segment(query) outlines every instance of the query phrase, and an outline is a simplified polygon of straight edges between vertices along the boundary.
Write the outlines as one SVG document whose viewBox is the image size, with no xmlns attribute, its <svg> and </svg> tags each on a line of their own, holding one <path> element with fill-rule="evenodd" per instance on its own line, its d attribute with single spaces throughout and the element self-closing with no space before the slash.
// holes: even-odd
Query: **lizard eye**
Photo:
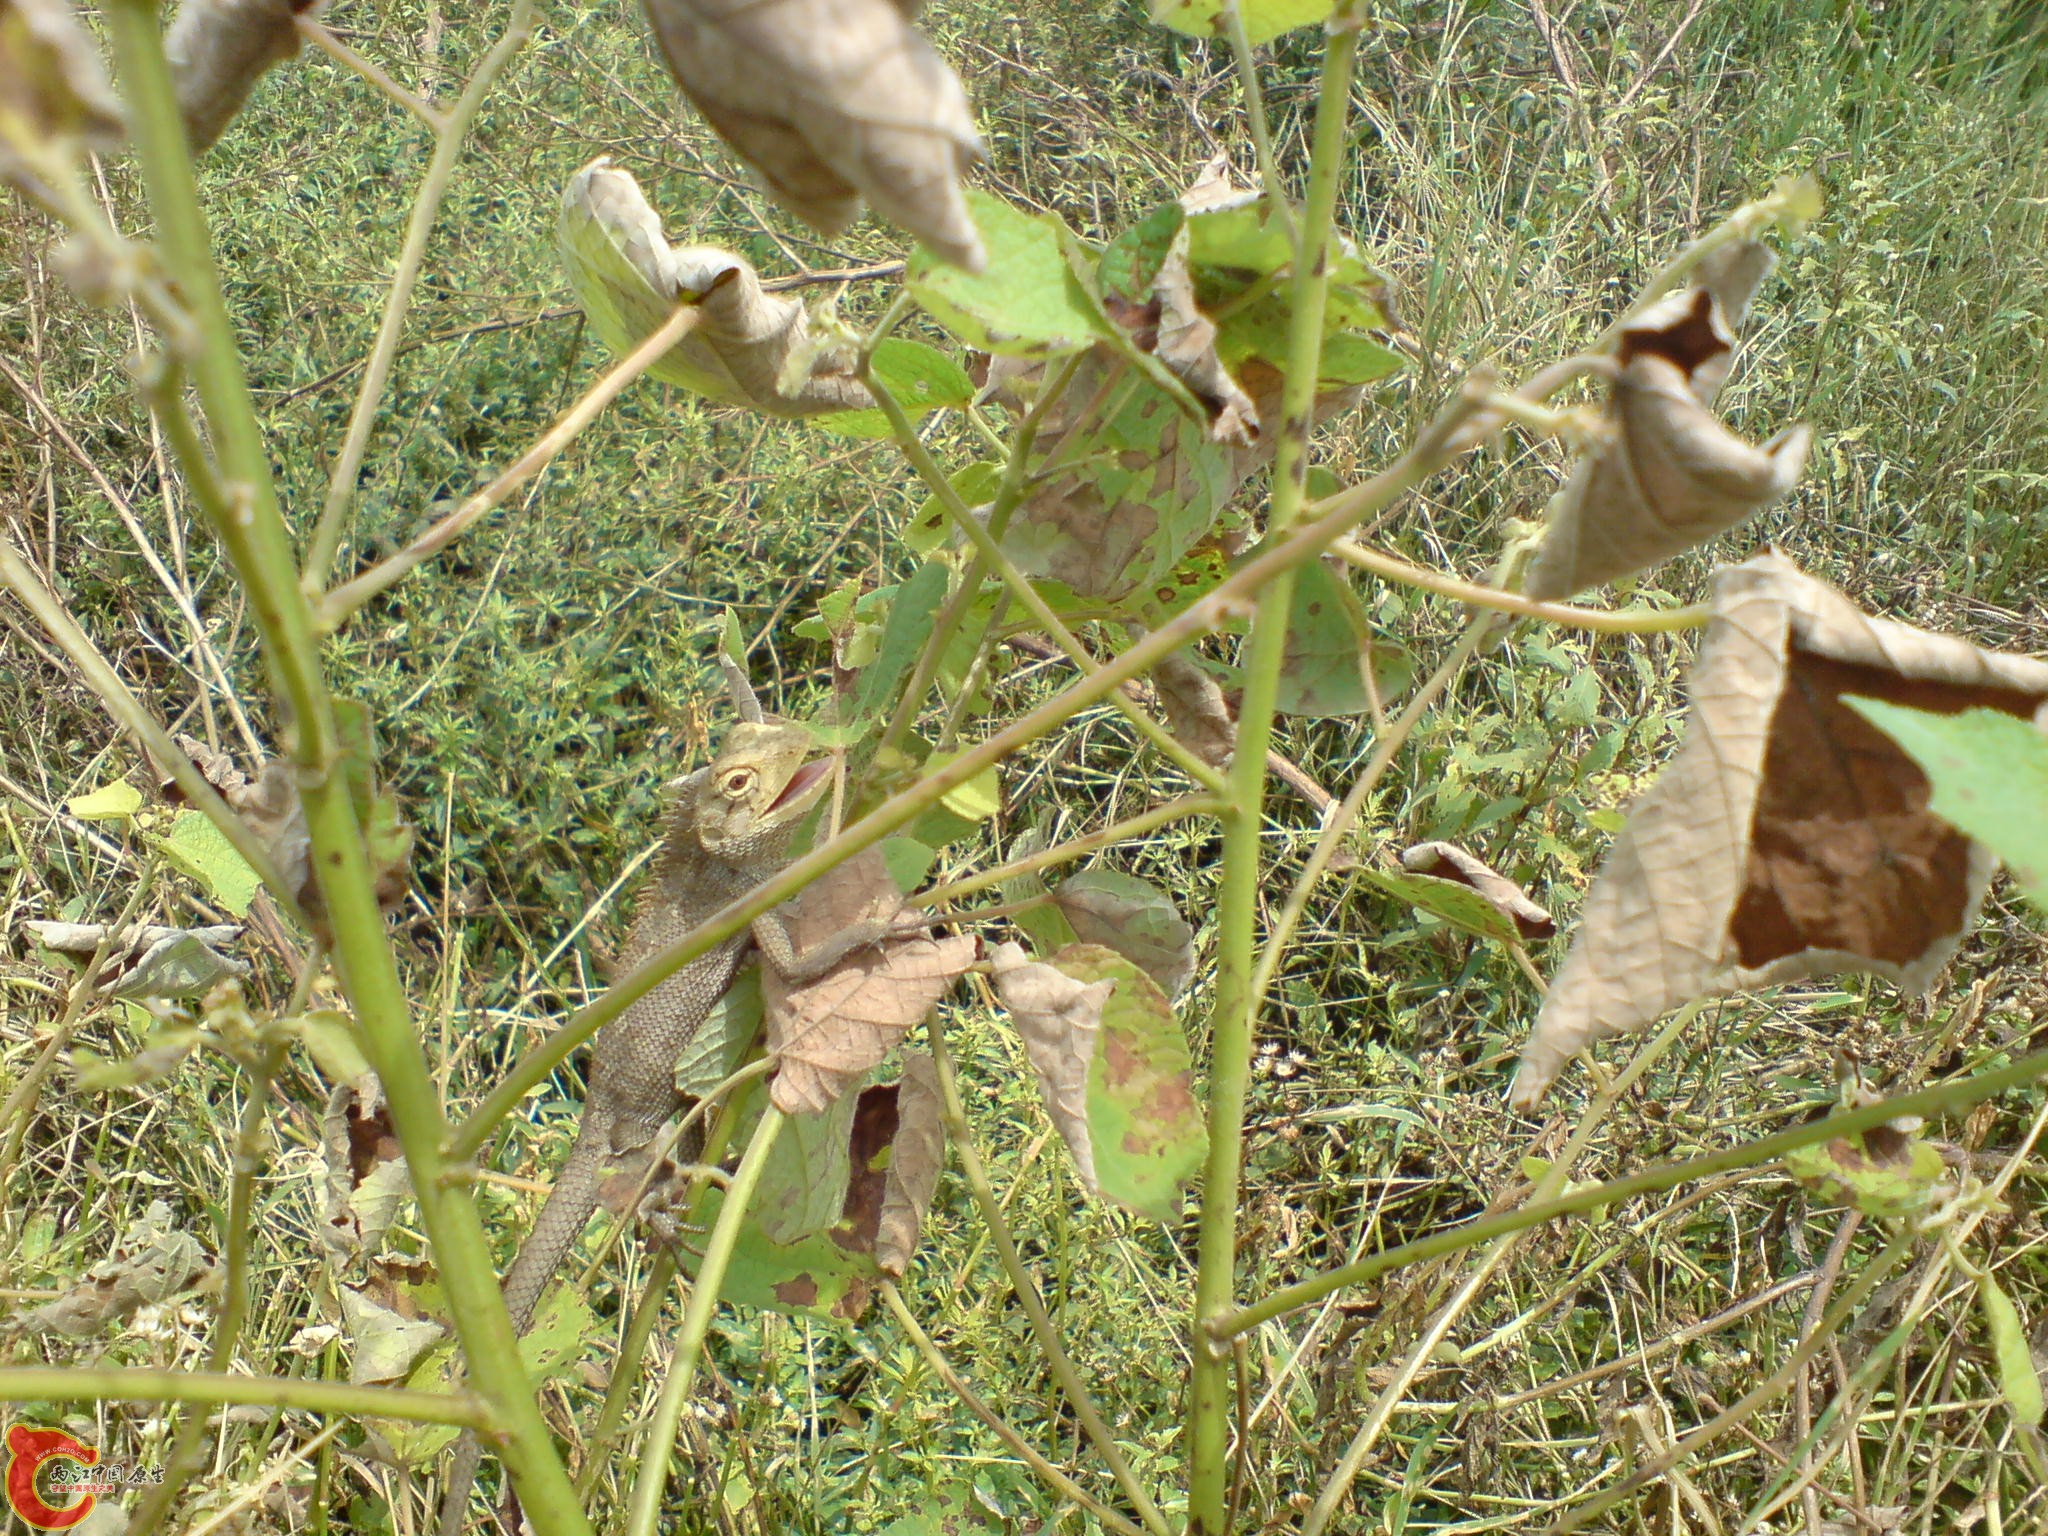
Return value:
<svg viewBox="0 0 2048 1536">
<path fill-rule="evenodd" d="M 755 778 L 754 770 L 746 768 L 737 768 L 727 773 L 721 782 L 722 793 L 731 798 L 739 798 L 748 792 L 752 786 Z"/>
</svg>

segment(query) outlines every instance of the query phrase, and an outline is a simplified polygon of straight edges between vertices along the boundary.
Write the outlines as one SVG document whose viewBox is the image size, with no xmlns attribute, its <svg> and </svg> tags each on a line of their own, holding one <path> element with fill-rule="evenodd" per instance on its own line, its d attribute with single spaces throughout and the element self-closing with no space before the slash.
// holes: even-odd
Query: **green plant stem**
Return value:
<svg viewBox="0 0 2048 1536">
<path fill-rule="evenodd" d="M 1069 863 L 1099 849 L 1146 835 L 1157 829 L 1194 816 L 1222 813 L 1224 801 L 1210 795 L 1184 796 L 1155 806 L 1147 811 L 1031 855 L 916 894 L 910 901 L 917 906 L 936 907 L 952 904 L 965 897 L 1000 885 L 1006 881 Z"/>
<path fill-rule="evenodd" d="M 907 414 L 881 381 L 870 374 L 865 380 L 891 425 L 899 447 L 928 485 L 959 532 L 973 545 L 980 562 L 998 574 L 1007 588 L 1086 676 L 1096 671 L 1100 665 L 1003 550 L 996 536 L 976 518 L 923 444 Z M 1135 702 L 1114 691 L 1106 696 L 1147 742 L 1196 782 L 1213 791 L 1222 790 L 1222 776 L 1175 738 Z"/>
<path fill-rule="evenodd" d="M 244 1102 L 239 1116 L 224 1233 L 225 1275 L 207 1366 L 209 1373 L 224 1374 L 231 1369 L 248 1310 L 251 1236 L 255 1178 L 263 1165 L 271 1086 L 287 1054 L 282 1040 L 264 1041 L 257 1059 L 250 1065 Z M 203 1468 L 206 1417 L 192 1413 L 180 1424 L 163 1480 L 149 1488 L 130 1518 L 125 1536 L 151 1536 L 176 1498 Z"/>
<path fill-rule="evenodd" d="M 363 1419 L 379 1418 L 490 1430 L 495 1422 L 488 1404 L 474 1395 L 352 1385 L 336 1381 L 138 1368 L 63 1367 L 0 1367 L 0 1402 L 170 1402 L 277 1407 Z"/>
<path fill-rule="evenodd" d="M 1119 1536 L 1145 1536 L 1143 1529 L 1095 1498 L 1035 1448 L 987 1404 L 961 1376 L 916 1319 L 894 1284 L 884 1281 L 880 1295 L 925 1361 L 962 1403 L 1039 1476 L 1064 1497 L 1088 1511 L 1096 1520 Z"/>
<path fill-rule="evenodd" d="M 599 1029 L 680 969 L 846 860 L 916 819 L 948 794 L 1192 640 L 1230 621 L 1248 600 L 1285 572 L 1320 554 L 1334 538 L 1420 483 L 1455 456 L 1452 443 L 1460 427 L 1481 405 L 1488 382 L 1481 377 L 1456 393 L 1401 457 L 1358 487 L 1344 505 L 1249 558 L 1231 577 L 1122 653 L 977 745 L 928 774 L 666 947 L 649 956 L 512 1067 L 449 1139 L 445 1155 L 452 1161 L 471 1160 L 494 1133 L 497 1123 Z"/>
<path fill-rule="evenodd" d="M 1210 1324 L 1213 1338 L 1224 1341 L 1344 1288 L 1361 1284 L 1389 1271 L 1486 1242 L 1498 1236 L 1732 1170 L 1761 1167 L 1801 1148 L 1860 1133 L 1891 1119 L 1909 1115 L 1927 1118 L 1953 1111 L 2048 1077 L 2048 1051 L 2041 1051 L 1981 1074 L 1831 1115 L 1791 1129 L 1683 1161 L 1658 1166 L 1538 1204 L 1484 1218 L 1401 1245 L 1284 1288 Z"/>
<path fill-rule="evenodd" d="M 1224 829 L 1222 882 L 1219 895 L 1215 1001 L 1211 1015 L 1207 1153 L 1201 1199 L 1186 1436 L 1190 1536 L 1224 1536 L 1228 1526 L 1232 1355 L 1206 1332 L 1210 1320 L 1228 1315 L 1235 1302 L 1237 1224 L 1244 1127 L 1261 992 L 1255 986 L 1266 766 L 1295 581 L 1294 566 L 1258 591 L 1247 657 Z M 1336 195 L 1346 159 L 1349 100 L 1359 37 L 1357 26 L 1344 26 L 1328 39 L 1319 83 L 1307 191 L 1294 262 L 1288 354 L 1266 538 L 1271 543 L 1287 534 L 1303 505 L 1322 349 Z"/>
<path fill-rule="evenodd" d="M 765 1109 L 723 1200 L 691 1288 L 669 1376 L 643 1442 L 639 1473 L 634 1486 L 626 1536 L 658 1536 L 660 1511 L 672 1453 L 705 1340 L 719 1304 L 719 1294 L 749 1208 L 786 1117 L 770 1103 Z"/>
<path fill-rule="evenodd" d="M 248 597 L 274 692 L 292 719 L 295 776 L 307 822 L 313 865 L 331 924 L 336 965 L 411 1168 L 415 1194 L 476 1384 L 507 1440 L 500 1450 L 540 1536 L 568 1536 L 589 1531 L 534 1402 L 498 1287 L 492 1255 L 466 1185 L 449 1177 L 439 1148 L 447 1127 L 396 969 L 341 762 L 342 750 L 322 669 L 311 607 L 300 581 L 214 263 L 153 0 L 111 0 L 103 10 L 123 79 L 132 132 L 156 222 L 160 253 L 196 323 L 196 349 L 184 358 L 202 402 L 233 511 L 213 527 Z"/>
<path fill-rule="evenodd" d="M 1695 604 L 1667 610 L 1645 609 L 1602 610 L 1536 600 L 1492 586 L 1462 581 L 1346 540 L 1334 541 L 1330 551 L 1351 564 L 1379 576 L 1484 609 L 1597 633 L 1640 634 L 1674 632 L 1705 627 L 1711 616 L 1710 605 Z"/>
<path fill-rule="evenodd" d="M 303 576 L 308 592 L 320 591 L 340 545 L 343 520 L 354 495 L 364 455 L 399 346 L 432 230 L 474 117 L 505 67 L 527 42 L 535 20 L 536 0 L 513 0 L 505 31 L 482 59 L 453 107 L 433 125 L 435 146 L 416 195 L 375 341 L 365 364 L 346 434 L 332 472 L 322 509 L 307 548 Z M 398 99 L 417 112 L 425 107 L 407 93 Z"/>
<path fill-rule="evenodd" d="M 1255 157 L 1269 204 L 1296 253 L 1300 258 L 1300 233 L 1274 151 L 1270 121 L 1266 108 L 1256 62 L 1245 25 L 1239 0 L 1224 0 L 1221 15 L 1240 87 L 1244 95 L 1246 114 L 1254 145 Z"/>
<path fill-rule="evenodd" d="M 941 1094 L 941 1113 L 951 1142 L 960 1156 L 963 1172 L 1014 1294 L 1022 1306 L 1042 1356 L 1085 1433 L 1151 1536 L 1172 1536 L 1168 1523 L 1132 1470 L 1071 1359 L 1017 1246 L 973 1139 L 944 1032 L 934 1017 L 927 1026 Z"/>
<path fill-rule="evenodd" d="M 530 448 L 454 511 L 431 526 L 410 544 L 347 582 L 330 589 L 319 602 L 317 613 L 322 630 L 331 632 L 358 608 L 440 552 L 540 471 L 565 449 L 611 401 L 695 328 L 703 313 L 695 304 L 681 304 L 667 320 L 596 381 Z"/>
</svg>

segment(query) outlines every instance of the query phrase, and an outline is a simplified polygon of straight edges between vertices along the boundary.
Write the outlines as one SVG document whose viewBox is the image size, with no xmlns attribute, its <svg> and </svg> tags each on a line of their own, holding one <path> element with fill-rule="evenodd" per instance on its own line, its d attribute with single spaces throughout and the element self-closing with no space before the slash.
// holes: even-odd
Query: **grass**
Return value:
<svg viewBox="0 0 2048 1536">
<path fill-rule="evenodd" d="M 1358 166 L 1345 216 L 1390 272 L 1422 364 L 1324 443 L 1323 462 L 1345 479 L 1386 459 L 1472 361 L 1496 356 L 1511 376 L 1591 335 L 1678 239 L 1790 169 L 1818 168 L 1831 205 L 1766 289 L 1729 412 L 1752 437 L 1804 418 L 1820 442 L 1800 491 L 1735 537 L 1650 579 L 1690 601 L 1710 561 L 1771 539 L 1875 609 L 1997 645 L 2045 653 L 2042 430 L 2048 375 L 2048 110 L 2026 9 L 1737 2 L 1703 7 L 1651 76 L 1682 8 L 1452 5 L 1384 17 L 1363 57 Z M 585 939 L 549 957 L 651 836 L 659 783 L 699 761 L 719 719 L 708 621 L 732 604 L 795 704 L 818 687 L 829 656 L 789 629 L 834 584 L 897 571 L 893 532 L 923 501 L 891 454 L 636 387 L 511 509 L 376 605 L 332 650 L 334 675 L 375 709 L 390 771 L 421 832 L 401 951 L 451 1097 L 465 1101 L 599 983 Z M 1544 1384 L 1620 1361 L 1820 1263 L 1840 1223 L 1772 1172 L 1534 1234 L 1413 1387 L 1338 1530 L 1539 1528 L 1619 1455 L 1647 1456 L 1739 1396 L 1787 1350 L 1807 1291 L 1733 1318 L 1667 1357 L 1544 1393 Z M 769 212 L 674 94 L 624 7 L 559 4 L 484 113 L 441 222 L 343 559 L 374 559 L 512 457 L 604 364 L 570 317 L 551 249 L 556 190 L 593 153 L 618 155 L 680 230 L 778 269 L 889 259 L 896 237 L 870 222 L 827 248 Z M 1255 1099 L 1243 1295 L 1477 1212 L 1517 1177 L 1529 1138 L 1498 1101 L 1534 999 L 1500 955 L 1426 927 L 1370 889 L 1334 879 L 1288 964 Z M 134 686 L 165 715 L 226 746 L 275 737 L 236 593 L 166 474 L 120 365 L 136 340 L 125 319 L 81 308 L 49 274 L 49 228 L 13 206 L 1 215 L 21 276 L 0 284 L 0 355 L 67 424 L 75 455 L 15 389 L 0 390 L 0 508 Z M 271 79 L 207 166 L 205 189 L 287 506 L 303 528 L 317 510 L 427 143 L 421 130 L 321 56 Z M 1086 1530 L 976 1425 L 884 1319 L 850 1333 L 776 1316 L 727 1317 L 691 1439 L 703 1493 L 677 1530 L 874 1531 L 965 1476 L 1014 1529 Z M 1626 799 L 1674 743 L 1685 643 L 1538 635 L 1492 655 L 1428 721 L 1377 804 L 1376 837 L 1464 839 L 1569 909 Z M 1149 28 L 1136 6 L 1002 8 L 970 0 L 931 20 L 982 113 L 994 188 L 1106 236 L 1224 147 L 1250 162 L 1227 54 Z M 1722 1008 L 1608 1123 L 1581 1176 L 1610 1175 L 1785 1124 L 1830 1094 L 1840 1047 L 1887 1082 L 2023 1049 L 2044 1017 L 2039 926 L 2003 900 L 1929 1003 L 1854 979 Z M 1175 1487 L 1190 1239 L 1086 1204 L 1030 1096 L 1013 1041 L 970 1007 L 957 1036 L 973 1115 L 1047 1297 L 1145 1480 Z M 2 1296 L 27 1305 L 81 1276 L 155 1198 L 215 1247 L 239 1080 L 208 1056 L 143 1090 L 96 1095 L 51 1081 L 4 1182 Z M 2044 1519 L 1992 1386 L 1968 1288 L 1947 1287 L 1858 1406 L 1853 1456 L 1829 1460 L 1802 1528 L 1893 1508 L 1904 1531 Z M 176 916 L 194 892 L 133 848 L 58 815 L 63 799 L 137 765 L 12 605 L 0 605 L 0 895 L 6 918 L 113 915 L 144 878 L 149 909 Z M 1252 1337 L 1255 1422 L 1245 1528 L 1292 1529 L 1398 1354 L 1460 1270 L 1407 1271 Z M 1090 1465 L 956 1181 L 947 1181 L 908 1295 L 952 1357 L 1030 1440 Z M 252 1368 L 319 1367 L 331 1305 L 310 1259 L 324 1198 L 316 1135 L 324 1087 L 298 1062 L 280 1083 L 274 1154 L 258 1184 Z M 312 1518 L 320 1455 L 335 1529 L 414 1530 L 422 1485 L 350 1430 L 302 1465 L 310 1419 L 237 1415 L 183 1522 L 248 1495 L 281 1527 Z M 1079 831 L 1150 804 L 1164 782 L 1106 710 L 1010 771 L 1000 846 L 1034 824 Z M 1511 447 L 1434 482 L 1382 536 L 1411 558 L 1483 573 L 1506 519 L 1535 515 L 1562 467 L 1552 449 Z M 1688 1474 L 1614 1513 L 1617 1530 L 1736 1529 L 1797 1437 L 1798 1406 L 1770 1408 Z M 407 84 L 447 93 L 468 72 L 492 17 L 417 1 L 337 7 L 333 22 Z M 486 1209 L 508 1252 L 568 1139 L 580 1087 L 565 1073 L 500 1148 Z M 189 1366 L 204 1355 L 208 1307 L 184 1300 L 90 1341 L 21 1344 L 42 1359 Z M 2048 1309 L 2037 1155 L 1977 1244 L 2037 1331 Z M 0 968 L 0 1084 L 11 1093 L 45 1046 L 64 982 L 27 953 Z M 1192 918 L 1213 910 L 1215 840 L 1201 827 L 1161 834 L 1115 861 L 1172 889 Z M 1913 1301 L 1909 1285 L 1879 1289 L 1811 1390 L 1813 1416 Z M 1271 49 L 1268 104 L 1290 155 L 1313 107 L 1310 37 Z M 1377 622 L 1427 659 L 1450 644 L 1462 616 L 1406 593 L 1366 593 Z M 1371 746 L 1352 721 L 1294 724 L 1285 750 L 1339 789 Z M 116 1459 L 161 1460 L 165 1420 L 143 1405 L 105 1405 L 80 1429 Z M 2016 1147 L 2038 1092 L 1943 1130 L 1979 1157 Z M 610 1328 L 647 1264 L 630 1241 L 591 1291 Z M 108 1055 L 136 1045 L 120 1009 L 90 1010 L 75 1038 Z M 1314 816 L 1283 796 L 1268 841 L 1280 859 L 1305 853 Z M 149 571 L 90 463 L 162 555 L 176 596 Z M 552 1390 L 558 1427 L 591 1421 L 589 1382 Z M 274 959 L 251 982 L 260 1001 L 284 1003 Z M 933 444 L 950 466 L 976 449 L 949 427 Z M 1866 1231 L 1846 1251 L 1852 1279 L 1880 1246 Z M 119 162 L 104 172 L 116 207 L 135 206 Z"/>
</svg>

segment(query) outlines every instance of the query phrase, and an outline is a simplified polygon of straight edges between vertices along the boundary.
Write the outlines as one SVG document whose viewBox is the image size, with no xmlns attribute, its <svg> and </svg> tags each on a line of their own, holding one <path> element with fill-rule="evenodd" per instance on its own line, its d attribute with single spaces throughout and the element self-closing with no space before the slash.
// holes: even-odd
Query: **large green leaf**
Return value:
<svg viewBox="0 0 2048 1536">
<path fill-rule="evenodd" d="M 2037 904 L 2048 906 L 2048 737 L 2028 722 L 1999 710 L 1973 709 L 1950 715 L 1939 715 L 1870 699 L 1850 698 L 1845 701 L 1893 738 L 1927 775 L 1933 790 L 1930 806 L 1934 813 L 1992 850 Z"/>
<path fill-rule="evenodd" d="M 1368 660 L 1381 704 L 1405 691 L 1413 676 L 1413 661 L 1405 649 L 1383 637 L 1375 637 L 1353 589 L 1343 576 L 1313 561 L 1298 569 L 1283 656 L 1277 707 L 1282 713 L 1304 717 L 1351 716 L 1369 711 L 1373 699 L 1365 681 Z"/>
<path fill-rule="evenodd" d="M 1066 356 L 1110 335 L 1110 324 L 1077 275 L 1073 258 L 1080 248 L 1077 238 L 1053 216 L 1027 213 L 979 189 L 969 189 L 967 197 L 973 219 L 980 230 L 989 256 L 987 271 L 976 277 L 920 248 L 910 259 L 906 281 L 913 297 L 944 326 L 968 345 L 993 353 L 1042 357 Z"/>
<path fill-rule="evenodd" d="M 1249 40 L 1256 45 L 1295 29 L 1327 20 L 1336 9 L 1336 0 L 1235 0 Z M 1224 35 L 1222 17 L 1228 0 L 1150 0 L 1153 20 L 1180 32 L 1200 37 L 1220 38 Z"/>
<path fill-rule="evenodd" d="M 884 622 L 875 657 L 861 675 L 851 710 L 851 723 L 873 719 L 893 706 L 905 679 L 931 633 L 937 609 L 944 600 L 950 580 L 949 568 L 941 561 L 928 561 L 896 592 Z"/>
<path fill-rule="evenodd" d="M 1390 871 L 1367 867 L 1357 870 L 1361 878 L 1390 895 L 1475 936 L 1507 943 L 1519 942 L 1521 937 L 1512 920 L 1472 887 L 1461 882 L 1432 875 Z"/>
<path fill-rule="evenodd" d="M 965 406 L 973 397 L 974 386 L 963 368 L 950 357 L 925 343 L 890 337 L 876 345 L 869 369 L 913 420 L 941 408 Z M 888 418 L 880 408 L 824 414 L 813 419 L 812 424 L 822 429 L 855 438 L 886 439 L 892 435 Z"/>
</svg>

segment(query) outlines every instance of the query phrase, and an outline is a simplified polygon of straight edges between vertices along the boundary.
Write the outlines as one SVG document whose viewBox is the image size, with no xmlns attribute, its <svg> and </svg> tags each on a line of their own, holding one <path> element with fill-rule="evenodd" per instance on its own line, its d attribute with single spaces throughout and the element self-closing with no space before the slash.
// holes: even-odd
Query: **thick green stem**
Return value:
<svg viewBox="0 0 2048 1536">
<path fill-rule="evenodd" d="M 1244 676 L 1224 835 L 1222 887 L 1218 910 L 1217 982 L 1211 1029 L 1207 1156 L 1202 1194 L 1187 1432 L 1190 1536 L 1223 1536 L 1228 1526 L 1231 1357 L 1205 1330 L 1234 1306 L 1237 1207 L 1242 1166 L 1244 1112 L 1249 1086 L 1260 995 L 1255 984 L 1266 764 L 1295 580 L 1293 566 L 1259 591 Z M 1309 176 L 1291 288 L 1290 336 L 1267 535 L 1270 542 L 1286 535 L 1304 503 L 1329 283 L 1329 259 L 1336 198 L 1346 159 L 1349 98 L 1359 38 L 1356 25 L 1343 25 L 1328 42 L 1320 81 Z"/>
<path fill-rule="evenodd" d="M 662 1496 L 682 1416 L 711 1323 L 719 1304 L 719 1293 L 752 1200 L 786 1117 L 770 1103 L 764 1111 L 725 1195 L 692 1285 L 670 1373 L 643 1445 L 639 1474 L 634 1487 L 627 1536 L 657 1536 Z"/>
<path fill-rule="evenodd" d="M 196 345 L 184 359 L 195 382 L 234 510 L 214 527 L 249 600 L 275 693 L 293 721 L 292 757 L 311 842 L 314 868 L 331 923 L 336 962 L 411 1168 L 416 1196 L 480 1395 L 507 1433 L 503 1453 L 536 1528 L 545 1536 L 589 1530 L 531 1395 L 499 1289 L 490 1250 L 466 1185 L 449 1177 L 440 1149 L 446 1126 L 399 978 L 341 764 L 341 747 L 321 666 L 312 609 L 302 589 L 215 266 L 152 0 L 112 0 L 104 10 L 125 85 L 132 130 L 156 223 L 161 255 L 196 323 Z"/>
</svg>

